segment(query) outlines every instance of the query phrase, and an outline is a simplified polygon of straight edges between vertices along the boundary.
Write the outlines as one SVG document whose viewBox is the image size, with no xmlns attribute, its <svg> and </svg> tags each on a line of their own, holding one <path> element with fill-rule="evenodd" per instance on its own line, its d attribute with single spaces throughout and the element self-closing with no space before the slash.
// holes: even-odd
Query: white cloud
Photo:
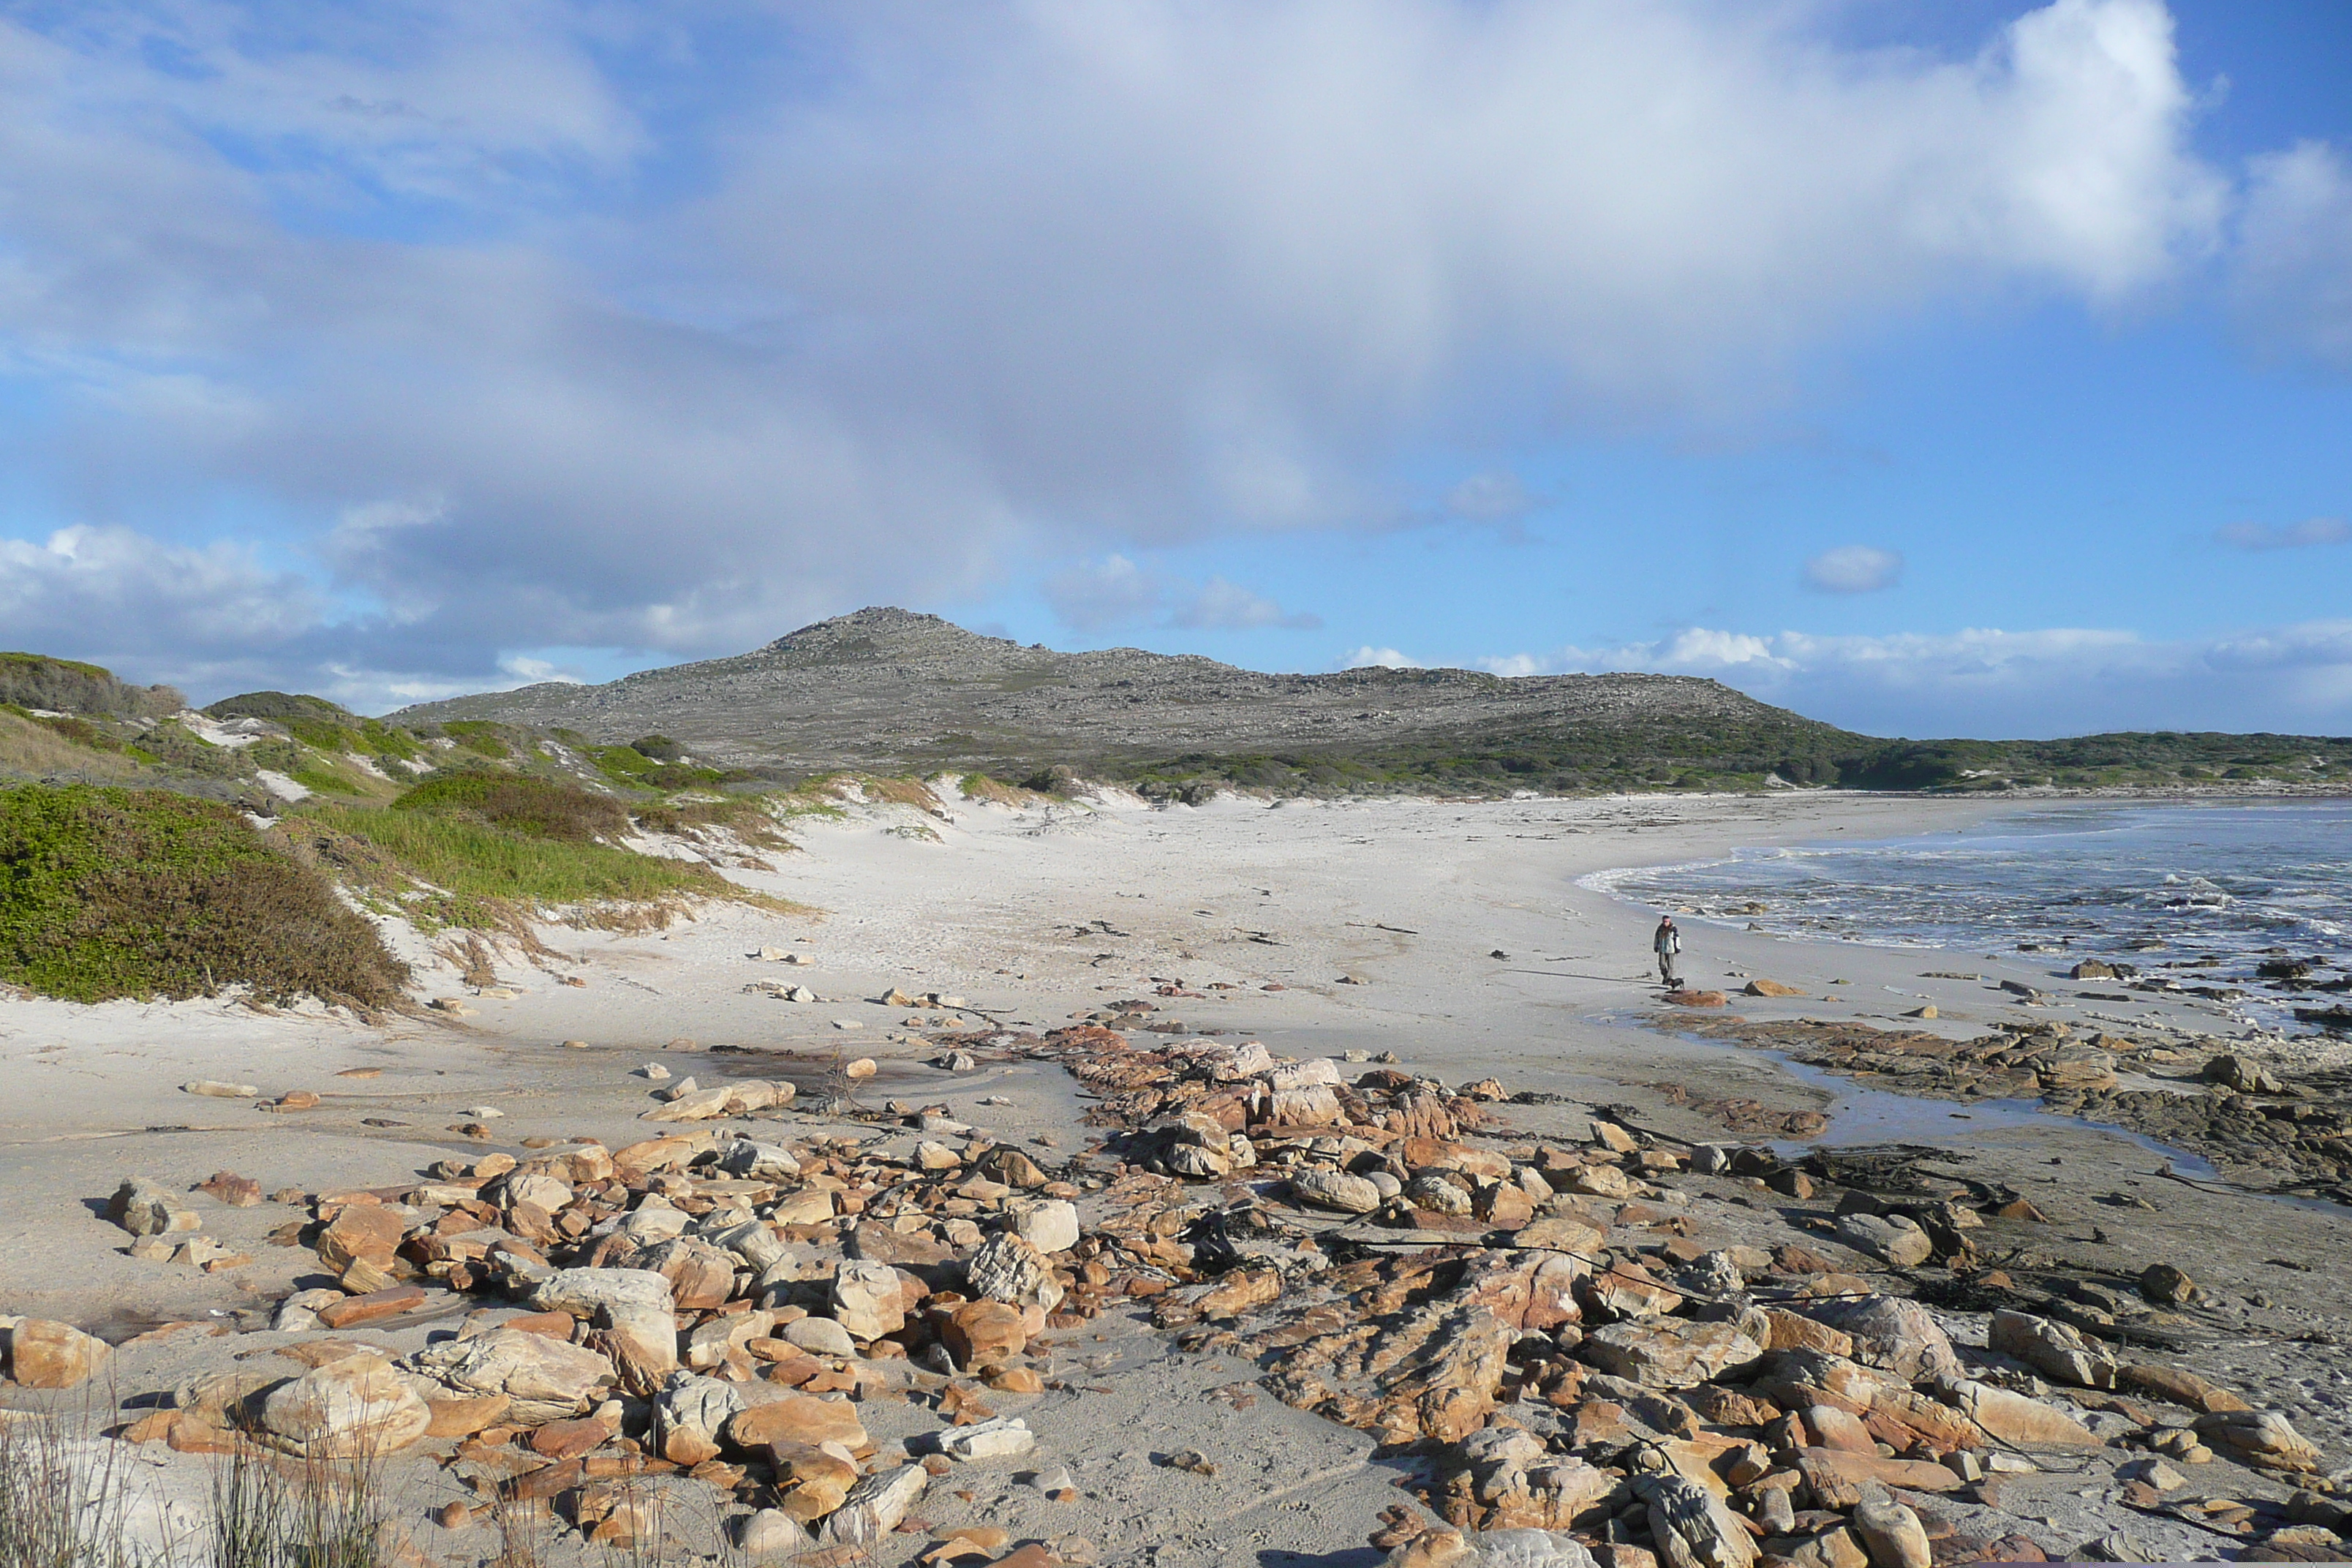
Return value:
<svg viewBox="0 0 2352 1568">
<path fill-rule="evenodd" d="M 1096 563 L 1068 567 L 1051 577 L 1043 584 L 1043 594 L 1058 621 L 1076 631 L 1089 635 L 1115 626 L 1144 622 L 1158 613 L 1166 591 L 1163 578 L 1115 553 Z"/>
<path fill-rule="evenodd" d="M 1286 613 L 1276 601 L 1214 575 L 1188 602 L 1179 605 L 1169 616 L 1168 624 L 1174 627 L 1234 630 L 1276 627 L 1298 630 L 1319 629 L 1323 624 L 1321 616 L 1309 613 Z"/>
<path fill-rule="evenodd" d="M 1506 470 L 1482 472 L 1461 480 L 1445 495 L 1443 510 L 1450 517 L 1471 522 L 1507 523 L 1520 520 L 1544 504 L 1541 499 L 1530 493 L 1518 475 Z"/>
<path fill-rule="evenodd" d="M 1093 635 L 1118 626 L 1152 623 L 1170 627 L 1209 630 L 1316 629 L 1324 624 L 1318 615 L 1286 613 L 1277 602 L 1218 575 L 1199 585 L 1114 554 L 1097 563 L 1074 565 L 1052 575 L 1043 585 L 1044 596 L 1058 620 L 1081 634 Z"/>
<path fill-rule="evenodd" d="M 1341 669 L 1381 668 L 1397 669 L 1423 668 L 1427 666 L 1395 648 L 1365 645 L 1359 647 L 1341 660 L 1339 666 Z"/>
<path fill-rule="evenodd" d="M 2200 728 L 2340 733 L 2352 725 L 2352 619 L 2305 623 L 2224 637 L 2158 642 L 2126 631 L 2085 628 L 1828 637 L 1790 631 L 1769 637 L 1692 627 L 1659 641 L 1507 656 L 1480 662 L 1507 675 L 1634 670 L 1714 678 L 1768 701 L 1870 733 L 1919 735 L 2045 736 L 2124 729 Z"/>
<path fill-rule="evenodd" d="M 2338 518 L 2315 517 L 2293 525 L 2276 526 L 2248 521 L 2230 524 L 2216 531 L 2217 542 L 2252 552 L 2341 543 L 2352 540 L 2352 525 Z"/>
<path fill-rule="evenodd" d="M 583 684 L 582 677 L 577 673 L 543 659 L 510 655 L 499 658 L 499 665 L 501 673 L 526 684 L 547 683 Z"/>
<path fill-rule="evenodd" d="M 2234 264 L 2233 296 L 2242 319 L 2262 346 L 2281 356 L 2308 359 L 2336 369 L 2352 369 L 2352 163 L 2342 150 L 2324 142 L 2306 141 L 2287 151 L 2252 159 Z"/>
<path fill-rule="evenodd" d="M 0 621 L 12 646 L 37 652 L 70 648 L 81 656 L 138 678 L 193 686 L 215 685 L 268 667 L 267 650 L 298 637 L 318 624 L 325 604 L 314 586 L 298 573 L 268 567 L 247 548 L 226 542 L 193 547 L 154 540 L 120 527 L 77 526 L 56 531 L 41 542 L 0 539 Z"/>
<path fill-rule="evenodd" d="M 1819 591 L 1841 594 L 1866 593 L 1890 588 L 1899 581 L 1905 560 L 1899 552 L 1864 545 L 1851 545 L 1834 548 L 1814 555 L 1807 562 L 1803 575 L 1806 585 Z"/>
<path fill-rule="evenodd" d="M 412 1 L 375 10 L 100 1 L 0 19 L 0 365 L 37 390 L 50 418 L 15 422 L 0 455 L 76 517 L 210 513 L 224 497 L 293 524 L 340 594 L 383 611 L 336 632 L 342 664 L 422 684 L 488 672 L 515 647 L 618 647 L 678 655 L 733 650 L 853 604 L 990 593 L 1015 553 L 1123 554 L 1229 529 L 1335 526 L 1429 510 L 1394 458 L 1474 428 L 1494 442 L 1559 422 L 1745 424 L 1819 349 L 1935 300 L 2011 285 L 2107 307 L 2162 288 L 2215 244 L 2225 184 L 2185 148 L 2191 106 L 2156 0 L 2054 0 L 1969 58 L 1843 47 L 1824 33 L 1833 8 L 1597 0 L 1136 0 L 1119 6 L 792 6 L 777 23 L 551 0 L 488 8 Z M 390 498 L 415 498 L 397 526 L 335 521 Z M 1455 509 L 1517 505 L 1499 485 L 1455 491 Z"/>
</svg>

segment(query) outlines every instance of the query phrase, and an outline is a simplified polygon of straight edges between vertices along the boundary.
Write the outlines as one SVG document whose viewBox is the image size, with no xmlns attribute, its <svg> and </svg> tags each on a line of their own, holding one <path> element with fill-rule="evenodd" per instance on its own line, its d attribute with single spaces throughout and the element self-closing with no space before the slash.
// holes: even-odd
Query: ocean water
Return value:
<svg viewBox="0 0 2352 1568">
<path fill-rule="evenodd" d="M 2251 984 L 2259 962 L 2283 957 L 2322 961 L 2315 981 L 2342 980 L 2352 959 L 2352 800 L 2253 804 L 2067 804 L 2029 808 L 1963 829 L 1895 839 L 1743 850 L 1723 859 L 1601 872 L 1581 883 L 1677 915 L 1811 939 L 1985 954 L 2045 950 L 2055 956 L 2121 960 L 2189 982 Z M 2342 991 L 2250 996 L 2250 1014 L 2290 1023 L 2293 1007 L 2345 1004 Z"/>
</svg>

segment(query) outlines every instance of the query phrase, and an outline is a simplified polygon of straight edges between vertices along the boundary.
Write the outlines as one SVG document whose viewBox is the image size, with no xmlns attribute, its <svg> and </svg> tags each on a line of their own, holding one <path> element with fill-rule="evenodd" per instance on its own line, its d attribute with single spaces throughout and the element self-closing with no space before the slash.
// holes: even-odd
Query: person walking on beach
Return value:
<svg viewBox="0 0 2352 1568">
<path fill-rule="evenodd" d="M 1676 958 L 1681 950 L 1680 934 L 1671 917 L 1663 915 L 1654 935 L 1654 947 L 1659 966 L 1663 984 L 1670 990 L 1678 988 L 1680 984 L 1676 972 Z"/>
</svg>

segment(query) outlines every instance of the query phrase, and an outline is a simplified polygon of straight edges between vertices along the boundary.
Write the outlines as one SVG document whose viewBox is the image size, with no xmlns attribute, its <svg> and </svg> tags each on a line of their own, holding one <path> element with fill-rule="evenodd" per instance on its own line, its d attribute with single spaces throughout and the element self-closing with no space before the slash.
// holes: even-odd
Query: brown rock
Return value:
<svg viewBox="0 0 2352 1568">
<path fill-rule="evenodd" d="M 1931 1548 L 1927 1532 L 1916 1512 L 1887 1499 L 1867 1499 L 1854 1510 L 1853 1526 L 1863 1542 L 1873 1568 L 1932 1568 Z"/>
<path fill-rule="evenodd" d="M 1728 998 L 1721 992 L 1686 989 L 1666 994 L 1663 1000 L 1669 1005 L 1689 1008 L 1719 1008 L 1727 1006 Z"/>
<path fill-rule="evenodd" d="M 727 1422 L 726 1437 L 737 1448 L 773 1447 L 779 1445 L 818 1445 L 835 1441 L 853 1450 L 865 1447 L 868 1438 L 854 1406 L 845 1401 L 792 1393 L 738 1413 Z"/>
<path fill-rule="evenodd" d="M 999 1364 L 1022 1352 L 1026 1342 L 1025 1316 L 1020 1308 L 992 1300 L 969 1301 L 954 1309 L 939 1326 L 940 1338 L 960 1368 Z"/>
<path fill-rule="evenodd" d="M 273 1389 L 262 1401 L 261 1421 L 270 1440 L 298 1456 L 346 1458 L 395 1452 L 420 1438 L 431 1423 L 431 1414 L 423 1398 L 403 1381 L 382 1355 L 362 1354 L 340 1359 Z"/>
<path fill-rule="evenodd" d="M 1785 1309 L 1767 1308 L 1762 1310 L 1770 1332 L 1764 1348 L 1774 1352 L 1801 1349 L 1812 1350 L 1844 1359 L 1853 1359 L 1855 1346 L 1852 1338 L 1842 1331 Z"/>
<path fill-rule="evenodd" d="M 1661 1317 L 1651 1321 L 1613 1323 L 1587 1334 L 1582 1349 L 1584 1358 L 1603 1371 L 1654 1388 L 1669 1389 L 1694 1386 L 1759 1361 L 1764 1349 L 1730 1323 Z"/>
<path fill-rule="evenodd" d="M 496 1394 L 436 1398 L 428 1396 L 426 1402 L 430 1419 L 425 1436 L 457 1439 L 471 1436 L 499 1424 L 507 1416 L 512 1402 L 506 1394 Z"/>
<path fill-rule="evenodd" d="M 2237 1395 L 2186 1370 L 2148 1363 L 2128 1363 L 2119 1369 L 2116 1382 L 2118 1388 L 2210 1414 L 2248 1411 L 2252 1407 Z"/>
<path fill-rule="evenodd" d="M 2199 1294 L 2198 1289 L 2188 1275 L 2174 1265 L 2159 1262 L 2149 1266 L 2139 1277 L 2138 1284 L 2143 1296 L 2155 1304 L 2169 1306 L 2186 1304 Z"/>
<path fill-rule="evenodd" d="M 196 1188 L 226 1206 L 238 1207 L 257 1206 L 263 1198 L 257 1181 L 228 1171 L 217 1172 Z"/>
<path fill-rule="evenodd" d="M 106 1343 L 67 1324 L 47 1320 L 26 1319 L 18 1321 L 5 1332 L 8 1376 L 21 1387 L 57 1390 L 79 1387 L 86 1382 L 111 1352 Z"/>
<path fill-rule="evenodd" d="M 339 1275 L 353 1262 L 363 1258 L 380 1267 L 390 1265 L 404 1236 L 405 1223 L 399 1213 L 375 1204 L 352 1204 L 343 1207 L 320 1235 L 317 1248 L 322 1262 Z"/>
<path fill-rule="evenodd" d="M 338 1330 L 405 1313 L 424 1305 L 427 1293 L 416 1285 L 404 1285 L 348 1298 L 318 1310 L 320 1322 L 328 1329 Z"/>
<path fill-rule="evenodd" d="M 1802 990 L 1773 980 L 1759 977 L 1750 980 L 1743 989 L 1748 995 L 1761 997 L 1801 997 L 1806 994 Z"/>
<path fill-rule="evenodd" d="M 547 1424 L 532 1431 L 529 1445 L 532 1452 L 551 1459 L 568 1459 L 585 1454 L 610 1440 L 614 1434 L 604 1422 L 594 1417 L 583 1417 Z"/>
<path fill-rule="evenodd" d="M 1952 1469 L 1933 1462 L 1889 1458 L 1822 1447 L 1800 1448 L 1797 1468 L 1822 1507 L 1851 1508 L 1861 1500 L 1871 1483 L 1915 1491 L 1945 1492 L 1958 1490 L 1963 1484 Z"/>
<path fill-rule="evenodd" d="M 782 1511 L 806 1525 L 837 1511 L 859 1479 L 856 1465 L 807 1443 L 787 1442 L 769 1447 L 769 1456 L 776 1473 Z"/>
</svg>

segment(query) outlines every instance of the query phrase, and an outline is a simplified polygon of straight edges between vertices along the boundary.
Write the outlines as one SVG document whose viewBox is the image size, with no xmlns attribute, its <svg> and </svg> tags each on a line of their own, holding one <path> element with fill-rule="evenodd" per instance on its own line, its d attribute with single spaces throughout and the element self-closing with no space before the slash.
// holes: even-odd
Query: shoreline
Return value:
<svg viewBox="0 0 2352 1568">
<path fill-rule="evenodd" d="M 291 1342 L 267 1331 L 269 1305 L 318 1264 L 309 1250 L 267 1245 L 287 1208 L 204 1209 L 205 1229 L 255 1261 L 218 1275 L 134 1260 L 94 1209 L 122 1176 L 141 1173 L 184 1191 L 223 1167 L 306 1193 L 415 1181 L 435 1161 L 530 1151 L 527 1140 L 594 1135 L 614 1149 L 646 1135 L 647 1062 L 704 1074 L 732 1047 L 871 1055 L 883 1064 L 872 1100 L 931 1106 L 1056 1161 L 1104 1136 L 1060 1066 L 1012 1055 L 969 1076 L 928 1067 L 944 1039 L 981 1029 L 1045 1035 L 1119 999 L 1147 999 L 1170 1034 L 1128 1028 L 1134 1049 L 1262 1040 L 1277 1058 L 1393 1052 L 1402 1070 L 1565 1100 L 1491 1106 L 1496 1127 L 1524 1144 L 1581 1141 L 1590 1108 L 1607 1106 L 1689 1143 L 1766 1142 L 1727 1132 L 1714 1107 L 1751 1104 L 1769 1116 L 1816 1111 L 1828 1097 L 1759 1053 L 1654 1033 L 1645 916 L 1575 879 L 1609 868 L 1843 834 L 1880 838 L 1996 815 L 2027 802 L 1806 795 L 1372 802 L 1004 807 L 949 800 L 942 816 L 879 805 L 803 830 L 803 850 L 740 881 L 826 910 L 819 919 L 719 908 L 667 932 L 543 931 L 558 958 L 499 957 L 495 995 L 427 966 L 430 993 L 462 997 L 473 1016 L 383 1026 L 214 1005 L 0 1004 L 0 1063 L 26 1090 L 0 1113 L 0 1310 L 94 1322 L 207 1321 L 236 1331 L 124 1347 L 116 1362 L 125 1394 L 170 1385 L 240 1351 Z M 1042 1435 L 1045 1466 L 1068 1465 L 1088 1500 L 1045 1506 L 1006 1472 L 964 1471 L 974 1520 L 995 1509 L 1045 1540 L 1084 1534 L 1112 1562 L 1189 1564 L 1360 1551 L 1400 1471 L 1360 1434 L 1268 1397 L 1244 1407 L 1220 1394 L 1263 1374 L 1232 1352 L 1171 1359 L 1141 1303 L 1099 1318 L 1057 1356 L 1111 1358 L 1070 1392 L 998 1401 Z M 2352 1450 L 2352 1406 L 2315 1403 L 2305 1379 L 2352 1376 L 2352 1356 L 2294 1338 L 2352 1318 L 2352 1283 L 2273 1270 L 2263 1258 L 2352 1246 L 2352 1219 L 2294 1213 L 2248 1194 L 2144 1186 L 2156 1209 L 2111 1206 L 2107 1194 L 2162 1179 L 2105 1132 L 1987 1128 L 1956 1150 L 1967 1167 L 2030 1196 L 2046 1223 L 1991 1222 L 2004 1244 L 2046 1260 L 2019 1277 L 2112 1277 L 2126 1258 L 2174 1258 L 2204 1287 L 2221 1339 L 2196 1364 L 2292 1416 L 2336 1467 Z M 1991 982 L 1923 981 L 1905 956 L 1712 929 L 1685 967 L 1707 985 L 1769 975 L 1806 994 L 1734 1003 L 1743 1018 L 1888 1024 L 1931 992 L 1954 1032 L 2054 1013 L 2008 1008 Z M 2008 1506 L 2052 1512 L 2044 1544 L 2065 1549 L 2128 1517 L 2049 1478 L 2021 1479 Z M 323 1091 L 319 1109 L 289 1115 L 181 1092 L 194 1079 Z M 1679 1182 L 1709 1216 L 1774 1200 L 1712 1178 Z M 873 1137 L 878 1126 L 782 1112 L 782 1135 Z M 1152 1463 L 1153 1451 L 1208 1452 L 1229 1472 L 1208 1479 Z M 1307 1475 L 1328 1495 L 1305 1514 L 1259 1505 Z M 2210 1014 L 2154 999 L 2133 1015 L 2210 1030 Z M 396 1352 L 418 1349 L 426 1331 L 390 1324 L 370 1336 Z M 895 1408 L 876 1430 L 916 1432 L 937 1418 Z M 826 1001 L 776 1001 L 766 983 L 804 985 Z M 796 967 L 745 956 L 773 947 L 813 960 Z M 968 1517 L 950 1500 L 925 1507 L 942 1528 Z M 1995 978 L 2031 972 L 2023 962 L 1982 965 Z M 940 1004 L 879 1005 L 893 989 Z"/>
</svg>

